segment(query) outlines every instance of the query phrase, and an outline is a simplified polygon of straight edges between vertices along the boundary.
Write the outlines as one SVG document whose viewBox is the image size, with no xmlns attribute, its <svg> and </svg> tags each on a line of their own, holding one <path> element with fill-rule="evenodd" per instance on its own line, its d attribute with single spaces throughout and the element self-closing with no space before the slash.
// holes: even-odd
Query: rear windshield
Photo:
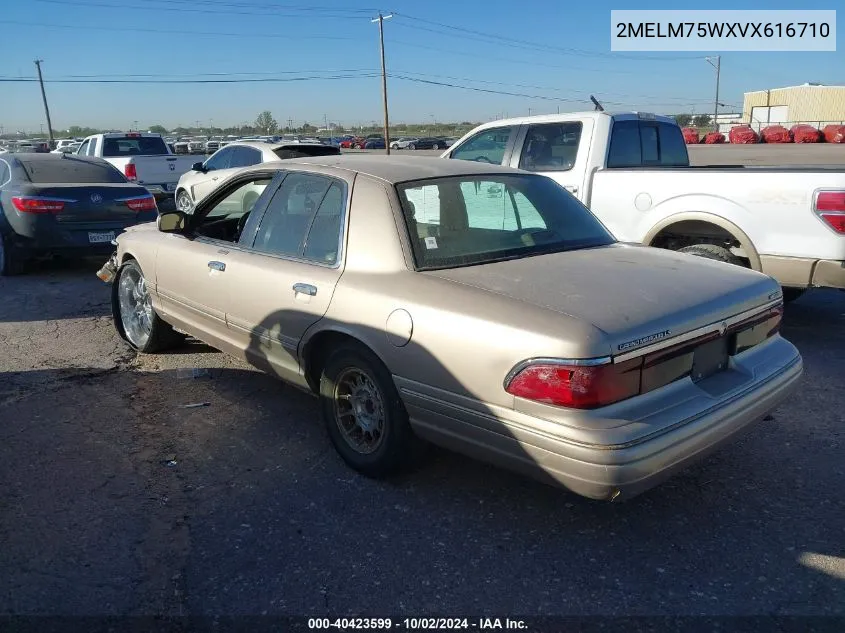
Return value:
<svg viewBox="0 0 845 633">
<path fill-rule="evenodd" d="M 80 183 L 84 184 L 101 183 L 123 183 L 128 182 L 120 172 L 110 165 L 71 157 L 66 157 L 50 160 L 28 161 L 24 159 L 18 159 L 30 181 L 34 183 Z"/>
<path fill-rule="evenodd" d="M 281 148 L 274 150 L 274 154 L 280 159 L 286 159 L 302 157 L 309 157 L 335 155 L 340 155 L 340 149 L 332 146 L 308 145 L 301 145 Z"/>
<path fill-rule="evenodd" d="M 169 154 L 168 149 L 164 141 L 161 137 L 108 137 L 104 139 L 103 153 L 103 157 L 135 156 L 140 155 L 158 155 Z"/>
<path fill-rule="evenodd" d="M 676 125 L 663 122 L 634 120 L 618 120 L 613 123 L 607 161 L 607 168 L 619 168 L 649 166 L 682 167 L 689 166 L 688 152 L 680 128 Z"/>
<path fill-rule="evenodd" d="M 602 246 L 613 243 L 615 239 L 586 207 L 553 180 L 543 176 L 492 174 L 480 176 L 464 176 L 412 182 L 398 185 L 397 189 L 418 269 L 450 268 L 542 254 Z"/>
</svg>

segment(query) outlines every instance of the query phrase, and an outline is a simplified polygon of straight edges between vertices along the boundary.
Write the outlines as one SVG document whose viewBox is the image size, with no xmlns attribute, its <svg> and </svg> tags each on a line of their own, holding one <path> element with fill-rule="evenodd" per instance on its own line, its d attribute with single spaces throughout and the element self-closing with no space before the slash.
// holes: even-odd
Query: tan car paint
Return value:
<svg viewBox="0 0 845 633">
<path fill-rule="evenodd" d="M 379 160 L 369 157 L 326 157 L 319 159 L 295 159 L 277 167 L 334 175 L 352 185 L 341 266 L 329 268 L 163 234 L 146 227 L 127 232 L 118 239 L 120 259 L 135 257 L 147 275 L 156 275 L 154 305 L 164 319 L 212 344 L 304 387 L 310 352 L 328 332 L 346 333 L 372 349 L 391 371 L 416 432 L 438 443 L 561 484 L 581 494 L 603 499 L 648 487 L 695 455 L 704 452 L 770 411 L 794 387 L 802 372 L 796 348 L 778 336 L 743 355 L 708 394 L 688 380 L 594 411 L 577 411 L 516 399 L 505 391 L 502 381 L 511 369 L 525 359 L 543 357 L 582 359 L 616 355 L 620 343 L 655 329 L 670 330 L 670 339 L 689 330 L 780 301 L 779 285 L 764 275 L 697 258 L 643 247 L 612 246 L 443 271 L 414 272 L 406 227 L 393 183 L 429 176 L 515 172 L 507 168 L 422 158 Z M 683 422 L 682 437 L 667 436 L 660 452 L 657 440 L 634 447 L 645 438 L 670 432 Z M 318 287 L 315 297 L 296 296 L 291 287 L 299 281 Z M 216 274 L 206 266 L 213 257 L 226 262 L 226 272 Z M 396 336 L 397 325 L 411 334 L 409 343 Z M 207 305 L 205 316 L 196 310 Z"/>
</svg>

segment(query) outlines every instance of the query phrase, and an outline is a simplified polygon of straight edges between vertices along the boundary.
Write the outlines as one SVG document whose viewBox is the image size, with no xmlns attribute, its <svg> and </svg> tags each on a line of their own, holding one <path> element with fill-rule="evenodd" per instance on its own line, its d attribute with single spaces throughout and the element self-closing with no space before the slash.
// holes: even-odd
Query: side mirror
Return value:
<svg viewBox="0 0 845 633">
<path fill-rule="evenodd" d="M 178 233 L 185 229 L 187 217 L 183 212 L 176 211 L 174 212 L 167 212 L 160 215 L 157 221 L 157 226 L 159 231 L 165 233 Z"/>
<path fill-rule="evenodd" d="M 192 165 L 192 170 L 205 173 L 207 171 L 205 167 L 203 162 L 197 162 Z"/>
</svg>

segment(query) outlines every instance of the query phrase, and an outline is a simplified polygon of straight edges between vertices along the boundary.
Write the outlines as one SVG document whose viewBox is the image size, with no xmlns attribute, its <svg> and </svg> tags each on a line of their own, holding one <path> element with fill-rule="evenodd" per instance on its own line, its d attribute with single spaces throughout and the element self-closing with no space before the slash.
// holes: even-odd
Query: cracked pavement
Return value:
<svg viewBox="0 0 845 633">
<path fill-rule="evenodd" d="M 0 600 L 0 614 L 125 615 L 234 615 L 245 614 L 418 616 L 467 614 L 506 615 L 845 615 L 845 529 L 842 377 L 845 373 L 845 292 L 814 291 L 788 307 L 783 332 L 803 353 L 807 372 L 800 393 L 738 441 L 643 496 L 619 505 L 592 502 L 452 454 L 436 450 L 419 470 L 386 482 L 368 481 L 345 468 L 328 443 L 315 400 L 201 344 L 189 344 L 171 354 L 137 357 L 113 334 L 106 287 L 93 276 L 99 261 L 76 264 L 47 263 L 25 276 L 0 280 Z M 191 378 L 191 368 L 208 368 L 208 377 Z"/>
</svg>

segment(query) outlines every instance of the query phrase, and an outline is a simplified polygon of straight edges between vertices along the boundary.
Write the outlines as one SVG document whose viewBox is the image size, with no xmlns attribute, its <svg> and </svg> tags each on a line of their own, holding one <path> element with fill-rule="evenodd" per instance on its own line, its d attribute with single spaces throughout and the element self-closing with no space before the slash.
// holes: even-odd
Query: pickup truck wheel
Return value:
<svg viewBox="0 0 845 633">
<path fill-rule="evenodd" d="M 679 249 L 679 252 L 706 258 L 736 265 L 744 266 L 742 259 L 738 257 L 725 248 L 714 244 L 695 244 Z"/>
<path fill-rule="evenodd" d="M 184 341 L 185 336 L 177 332 L 157 315 L 153 307 L 143 274 L 137 261 L 130 260 L 121 267 L 113 284 L 112 302 L 115 326 L 120 336 L 139 352 L 146 353 L 156 353 L 177 345 Z"/>
<path fill-rule="evenodd" d="M 348 343 L 336 349 L 326 361 L 320 376 L 319 390 L 322 412 L 329 436 L 336 450 L 350 467 L 367 476 L 375 478 L 387 476 L 413 462 L 424 445 L 414 434 L 410 426 L 407 413 L 401 401 L 390 372 L 370 350 L 360 344 Z"/>
<path fill-rule="evenodd" d="M 14 252 L 12 247 L 11 240 L 0 233 L 0 276 L 9 276 L 18 275 L 23 272 L 23 259 L 20 253 Z"/>
<path fill-rule="evenodd" d="M 184 190 L 180 190 L 176 196 L 176 206 L 177 210 L 183 213 L 191 213 L 193 210 L 194 204 L 188 192 Z"/>
</svg>

